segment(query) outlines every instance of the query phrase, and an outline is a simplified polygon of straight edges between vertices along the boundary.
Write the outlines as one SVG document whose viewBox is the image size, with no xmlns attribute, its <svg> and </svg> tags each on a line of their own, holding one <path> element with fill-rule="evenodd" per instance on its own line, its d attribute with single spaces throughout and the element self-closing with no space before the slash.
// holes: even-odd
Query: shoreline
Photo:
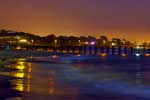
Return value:
<svg viewBox="0 0 150 100">
<path fill-rule="evenodd" d="M 2 51 L 1 53 L 0 51 L 1 59 L 1 64 L 6 65 L 6 69 L 7 67 L 7 65 L 15 64 L 15 60 L 17 60 L 19 58 L 24 58 L 26 59 L 28 57 L 45 57 L 54 55 L 63 56 L 57 59 L 59 60 L 66 61 L 71 60 L 76 62 L 72 62 L 77 64 L 78 60 L 83 60 L 86 64 L 91 63 L 91 60 L 88 60 L 88 62 L 84 59 L 89 59 L 88 57 L 92 58 L 93 59 L 92 57 L 95 57 L 100 58 L 100 55 L 94 56 L 96 55 L 88 55 L 84 56 L 80 55 L 81 56 L 71 54 L 53 53 L 49 52 L 33 51 Z M 88 91 L 97 91 L 97 93 L 102 92 L 98 89 L 105 88 L 107 89 L 107 87 L 109 87 L 113 86 L 115 88 L 108 89 L 108 90 L 113 91 L 111 92 L 115 91 L 118 86 L 122 87 L 120 90 L 120 87 L 117 91 L 123 91 L 122 93 L 126 95 L 127 94 L 128 96 L 128 93 L 126 93 L 126 89 L 129 88 L 130 92 L 129 93 L 136 96 L 136 94 L 140 97 L 146 96 L 147 98 L 146 94 L 142 94 L 142 92 L 145 93 L 143 92 L 147 93 L 148 91 L 144 89 L 139 88 L 139 86 L 137 90 L 136 88 L 127 86 L 128 85 L 113 83 L 114 84 L 106 83 L 98 83 L 98 81 L 93 81 L 92 79 L 92 82 L 82 79 L 83 81 L 80 82 L 83 84 L 85 84 L 85 88 L 88 82 L 91 87 Z M 63 73 L 73 70 L 71 71 L 77 71 L 69 67 L 65 67 L 64 71 Z M 120 61 L 116 62 L 116 60 L 113 60 L 112 63 L 115 64 L 115 68 L 119 67 L 118 68 L 120 67 L 116 66 L 118 62 L 121 63 Z M 101 61 L 100 59 L 96 60 L 101 63 L 105 63 L 105 60 Z M 73 75 L 78 76 L 78 73 L 71 73 L 68 75 Z M 64 74 L 64 76 L 61 76 L 67 78 L 68 76 L 67 74 Z M 7 78 L 6 81 L 9 81 L 11 77 L 8 76 L 8 80 Z M 95 92 L 89 92 L 92 96 Z M 75 78 L 74 82 L 78 82 L 78 78 L 77 81 Z M 112 57 L 108 57 L 110 58 L 106 60 L 109 61 L 110 59 Z M 7 88 L 11 89 L 8 84 Z M 3 87 L 3 85 L 0 84 L 0 87 Z M 82 87 L 81 85 L 81 89 L 83 88 L 84 90 L 84 86 Z M 121 60 L 125 63 L 122 64 L 127 63 L 123 61 L 125 60 Z M 136 89 L 137 92 L 133 91 Z M 81 74 L 86 74 L 82 72 Z M 15 94 L 14 97 L 17 97 Z M 50 60 L 46 58 L 48 61 Z M 0 91 L 0 95 L 1 97 L 1 93 Z M 130 55 L 129 57 L 126 58 L 130 58 Z M 135 58 L 135 57 L 136 56 L 132 57 Z M 59 73 L 59 72 L 60 71 L 56 72 Z M 1 76 L 2 78 L 4 77 L 2 76 Z M 2 82 L 4 82 L 3 79 Z M 11 68 L 10 71 L 12 70 Z M 88 70 L 83 70 L 86 71 Z M 3 58 L 2 56 L 3 54 Z M 118 59 L 120 59 L 119 57 Z M 77 63 L 76 61 L 77 59 Z M 62 64 L 61 62 L 60 64 Z M 97 62 L 96 64 L 98 64 Z M 61 65 L 60 67 L 62 67 Z M 69 82 L 68 80 L 67 82 Z M 122 92 L 118 92 L 120 93 Z M 140 94 L 141 92 L 141 96 Z M 7 97 L 9 97 L 8 95 Z M 15 98 L 13 99 L 15 100 Z M 148 97 L 149 99 L 149 96 Z"/>
</svg>

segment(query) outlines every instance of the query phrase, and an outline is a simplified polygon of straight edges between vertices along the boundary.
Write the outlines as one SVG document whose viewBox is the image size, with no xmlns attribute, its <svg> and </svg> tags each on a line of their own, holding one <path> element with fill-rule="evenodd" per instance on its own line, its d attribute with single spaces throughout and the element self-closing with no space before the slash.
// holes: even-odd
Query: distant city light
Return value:
<svg viewBox="0 0 150 100">
<path fill-rule="evenodd" d="M 34 40 L 31 40 L 31 43 L 34 43 Z"/>
<path fill-rule="evenodd" d="M 112 42 L 111 44 L 112 46 L 116 46 L 116 43 Z"/>
<path fill-rule="evenodd" d="M 86 45 L 88 45 L 88 42 L 85 42 Z"/>
<path fill-rule="evenodd" d="M 140 49 L 142 48 L 138 45 L 137 44 L 136 49 Z"/>
<path fill-rule="evenodd" d="M 102 53 L 101 56 L 103 57 L 107 56 L 107 53 Z"/>
<path fill-rule="evenodd" d="M 16 36 L 17 39 L 20 39 L 20 36 Z"/>
<path fill-rule="evenodd" d="M 52 58 L 55 59 L 59 57 L 57 55 L 53 55 Z"/>
<path fill-rule="evenodd" d="M 106 42 L 107 41 L 103 40 L 103 44 L 106 44 Z"/>
<path fill-rule="evenodd" d="M 19 50 L 22 48 L 19 46 L 17 46 L 16 49 Z"/>
<path fill-rule="evenodd" d="M 76 56 L 80 57 L 81 55 L 82 54 L 77 54 Z"/>
<path fill-rule="evenodd" d="M 95 45 L 95 42 L 93 41 L 89 44 L 94 45 Z"/>
<path fill-rule="evenodd" d="M 141 55 L 138 53 L 134 54 L 138 57 Z"/>
<path fill-rule="evenodd" d="M 56 40 L 54 40 L 54 41 L 56 45 L 58 41 Z"/>
<path fill-rule="evenodd" d="M 150 54 L 145 54 L 146 57 L 149 57 L 150 55 Z"/>
<path fill-rule="evenodd" d="M 22 43 L 26 43 L 29 42 L 25 39 L 20 39 L 19 42 Z"/>
<path fill-rule="evenodd" d="M 81 43 L 81 40 L 78 40 L 79 43 Z"/>
<path fill-rule="evenodd" d="M 121 56 L 125 57 L 127 55 L 125 54 L 121 54 Z"/>
</svg>

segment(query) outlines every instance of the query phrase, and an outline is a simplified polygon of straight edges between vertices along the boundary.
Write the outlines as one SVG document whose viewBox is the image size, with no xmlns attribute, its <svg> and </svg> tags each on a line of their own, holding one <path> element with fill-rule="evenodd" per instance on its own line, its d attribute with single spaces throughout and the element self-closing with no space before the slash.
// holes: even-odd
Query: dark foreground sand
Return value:
<svg viewBox="0 0 150 100">
<path fill-rule="evenodd" d="M 13 97 L 20 96 L 18 92 L 15 90 L 11 89 L 11 85 L 9 81 L 10 80 L 13 78 L 7 76 L 1 75 L 0 76 L 0 100 L 5 100 L 5 99 Z"/>
</svg>

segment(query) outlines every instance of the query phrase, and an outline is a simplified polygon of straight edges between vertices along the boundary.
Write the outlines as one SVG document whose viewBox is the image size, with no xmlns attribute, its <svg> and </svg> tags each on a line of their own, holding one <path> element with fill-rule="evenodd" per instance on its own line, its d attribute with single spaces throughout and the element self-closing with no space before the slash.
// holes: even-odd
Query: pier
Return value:
<svg viewBox="0 0 150 100">
<path fill-rule="evenodd" d="M 55 53 L 65 53 L 78 54 L 95 55 L 120 55 L 124 56 L 129 55 L 134 55 L 138 54 L 143 55 L 150 56 L 150 47 L 145 47 L 141 45 L 142 46 L 120 46 L 122 45 L 118 46 L 108 46 L 92 45 L 79 45 L 75 46 L 67 45 L 61 46 L 63 45 L 59 46 L 45 45 L 12 45 L 12 49 L 15 50 L 23 50 L 40 51 L 47 51 Z"/>
</svg>

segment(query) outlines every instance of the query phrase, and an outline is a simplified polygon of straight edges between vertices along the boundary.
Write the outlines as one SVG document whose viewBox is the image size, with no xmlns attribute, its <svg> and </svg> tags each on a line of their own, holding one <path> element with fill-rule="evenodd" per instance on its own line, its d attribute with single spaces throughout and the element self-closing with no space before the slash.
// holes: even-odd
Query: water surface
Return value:
<svg viewBox="0 0 150 100">
<path fill-rule="evenodd" d="M 132 56 L 128 57 L 112 56 L 107 57 L 93 56 L 84 56 L 80 55 L 74 56 L 75 55 L 62 56 L 58 56 L 44 57 L 39 57 L 25 60 L 18 60 L 17 65 L 12 65 L 10 66 L 20 70 L 12 72 L 5 73 L 10 76 L 19 77 L 16 79 L 11 80 L 12 85 L 12 89 L 16 90 L 22 95 L 17 97 L 11 98 L 8 100 L 34 100 L 32 99 L 39 100 L 96 100 L 150 100 L 150 76 L 149 78 L 150 72 L 150 61 L 149 63 L 150 58 L 146 57 L 138 57 Z"/>
</svg>

